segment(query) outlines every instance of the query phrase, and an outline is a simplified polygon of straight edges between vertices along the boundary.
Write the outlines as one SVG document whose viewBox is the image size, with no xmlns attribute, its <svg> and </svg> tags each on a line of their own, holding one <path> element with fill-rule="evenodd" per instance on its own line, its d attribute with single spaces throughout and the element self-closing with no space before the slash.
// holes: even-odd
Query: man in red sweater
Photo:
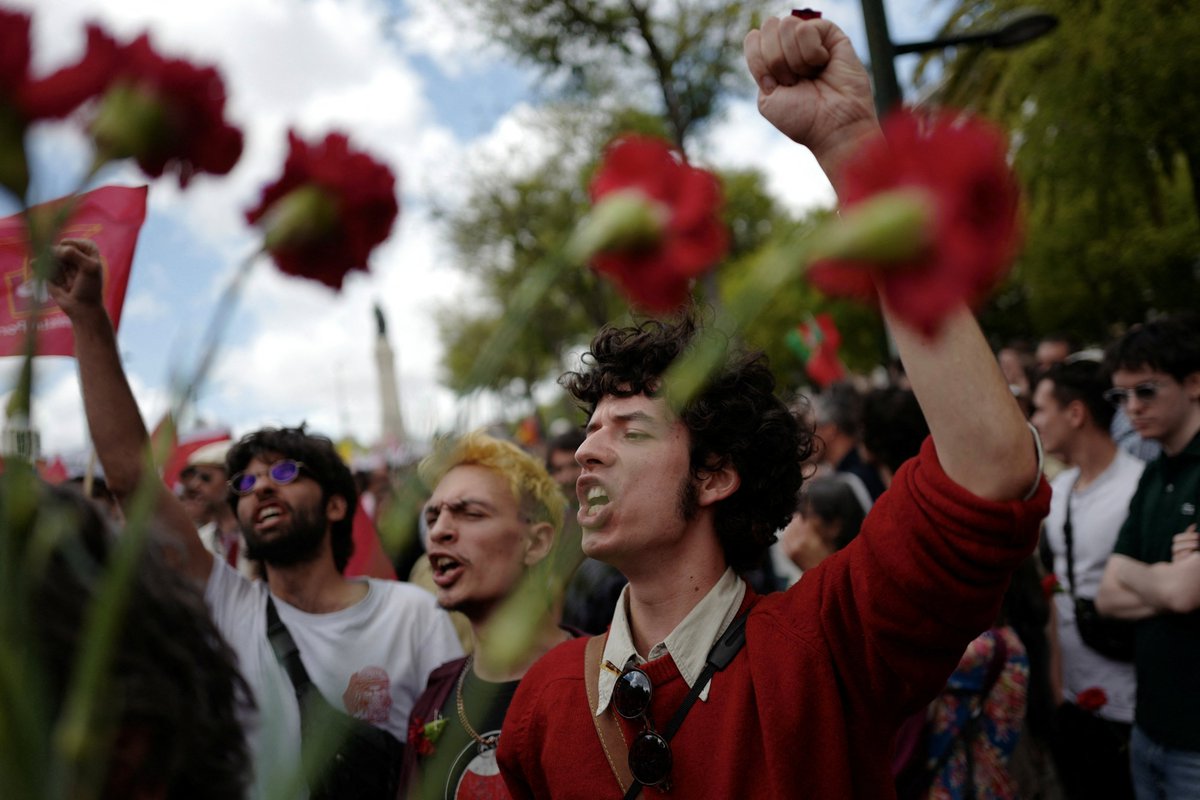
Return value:
<svg viewBox="0 0 1200 800">
<path fill-rule="evenodd" d="M 590 411 L 586 440 L 575 455 L 584 469 L 577 485 L 586 554 L 617 566 L 629 579 L 605 639 L 569 641 L 548 653 L 525 675 L 507 715 L 497 758 L 512 797 L 609 799 L 636 796 L 640 779 L 642 796 L 679 798 L 888 797 L 894 793 L 888 761 L 897 724 L 935 696 L 970 641 L 994 622 L 1011 571 L 1032 551 L 1050 492 L 1040 477 L 1037 446 L 973 317 L 963 308 L 949 316 L 935 339 L 926 339 L 892 320 L 889 326 L 932 432 L 919 456 L 901 468 L 851 545 L 827 559 L 788 591 L 759 598 L 735 572 L 755 560 L 790 516 L 811 439 L 774 395 L 774 380 L 761 357 L 733 355 L 704 390 L 676 415 L 657 394 L 663 372 L 696 332 L 691 321 L 602 330 L 593 341 L 584 372 L 566 375 L 564 384 Z M 827 21 L 790 18 L 769 21 L 746 38 L 747 61 L 760 88 L 759 109 L 785 134 L 809 147 L 835 183 L 845 160 L 865 138 L 879 135 L 866 74 L 843 33 Z M 699 677 L 714 643 L 745 612 L 745 646 L 709 682 Z M 697 700 L 668 744 L 659 738 L 686 697 L 699 689 Z"/>
</svg>

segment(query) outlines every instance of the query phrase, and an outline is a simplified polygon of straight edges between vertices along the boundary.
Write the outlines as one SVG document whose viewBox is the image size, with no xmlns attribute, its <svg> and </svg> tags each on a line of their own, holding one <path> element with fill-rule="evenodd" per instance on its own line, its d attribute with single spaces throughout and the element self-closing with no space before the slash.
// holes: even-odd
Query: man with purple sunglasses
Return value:
<svg viewBox="0 0 1200 800">
<path fill-rule="evenodd" d="M 215 623 L 237 655 L 240 670 L 253 692 L 259 715 L 246 723 L 255 763 L 255 789 L 262 795 L 299 775 L 301 748 L 339 726 L 349 734 L 331 764 L 309 780 L 312 797 L 393 797 L 410 710 L 432 669 L 462 653 L 448 618 L 428 593 L 409 584 L 372 579 L 348 579 L 342 574 L 352 550 L 352 522 L 359 497 L 351 473 L 326 437 L 311 435 L 302 428 L 263 429 L 242 438 L 228 453 L 229 499 L 247 543 L 248 554 L 266 565 L 266 581 L 250 581 L 206 550 L 181 502 L 159 482 L 156 515 L 161 527 L 175 537 L 179 546 L 174 566 L 202 589 Z M 148 435 L 120 362 L 113 328 L 101 301 L 102 267 L 95 243 L 68 238 L 55 248 L 57 268 L 49 289 L 54 300 L 71 320 L 89 429 L 111 489 L 127 508 L 142 481 Z"/>
</svg>

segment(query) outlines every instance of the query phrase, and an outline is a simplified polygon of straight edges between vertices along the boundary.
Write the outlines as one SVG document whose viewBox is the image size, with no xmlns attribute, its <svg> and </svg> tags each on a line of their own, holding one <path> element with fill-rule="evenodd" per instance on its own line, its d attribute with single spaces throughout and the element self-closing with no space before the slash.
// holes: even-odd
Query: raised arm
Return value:
<svg viewBox="0 0 1200 800">
<path fill-rule="evenodd" d="M 65 239 L 55 249 L 56 269 L 49 286 L 50 295 L 71 321 L 85 409 L 90 433 L 110 488 L 123 504 L 128 503 L 142 478 L 150 440 L 121 364 L 113 327 L 102 302 L 103 282 L 100 255 L 95 244 L 89 240 Z M 185 546 L 180 568 L 199 584 L 205 582 L 212 567 L 212 556 L 204 547 L 182 505 L 160 481 L 156 481 L 160 495 L 156 520 Z"/>
<path fill-rule="evenodd" d="M 885 317 L 932 434 L 943 471 L 960 486 L 987 500 L 1009 500 L 1026 495 L 1037 481 L 1037 454 L 1032 435 L 972 314 L 964 307 L 951 314 L 933 341 L 901 325 L 884 309 Z M 845 161 L 870 137 L 881 135 L 875 115 L 867 73 L 845 34 L 826 19 L 804 20 L 793 16 L 767 20 L 760 30 L 750 32 L 744 43 L 746 62 L 759 87 L 758 106 L 764 117 L 792 139 L 810 148 L 838 191 Z"/>
</svg>

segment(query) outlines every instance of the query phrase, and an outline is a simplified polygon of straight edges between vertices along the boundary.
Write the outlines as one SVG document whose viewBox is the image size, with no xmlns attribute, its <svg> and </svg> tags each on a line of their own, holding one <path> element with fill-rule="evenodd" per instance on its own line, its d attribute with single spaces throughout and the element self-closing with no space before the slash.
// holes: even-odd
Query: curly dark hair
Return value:
<svg viewBox="0 0 1200 800">
<path fill-rule="evenodd" d="M 802 464 L 812 452 L 812 436 L 774 393 L 775 381 L 764 354 L 734 347 L 700 392 L 681 410 L 680 417 L 690 435 L 690 472 L 693 478 L 731 465 L 740 478 L 740 488 L 715 506 L 715 528 L 728 563 L 740 571 L 756 566 L 780 529 L 790 521 L 802 479 Z M 606 326 L 594 338 L 584 358 L 584 371 L 565 373 L 559 381 L 590 417 L 604 396 L 627 397 L 642 394 L 653 398 L 662 389 L 662 377 L 671 364 L 695 341 L 700 326 L 690 313 L 674 322 L 648 320 L 631 327 Z"/>
<path fill-rule="evenodd" d="M 1200 319 L 1192 312 L 1183 312 L 1134 326 L 1109 346 L 1105 354 L 1104 367 L 1109 375 L 1118 369 L 1137 370 L 1144 368 L 1165 373 L 1181 383 L 1189 375 L 1200 370 Z"/>
<path fill-rule="evenodd" d="M 231 476 L 245 469 L 254 457 L 283 457 L 298 460 L 322 488 L 322 504 L 334 496 L 342 496 L 347 502 L 347 512 L 343 519 L 331 524 L 331 549 L 337 571 L 343 572 L 353 552 L 353 520 L 358 500 L 358 491 L 352 472 L 337 453 L 331 440 L 324 436 L 308 433 L 302 424 L 295 428 L 265 428 L 246 435 L 231 448 L 227 456 L 226 471 Z M 239 497 L 231 491 L 229 499 L 230 506 L 236 511 Z"/>
<path fill-rule="evenodd" d="M 128 601 L 119 626 L 107 681 L 102 719 L 115 725 L 119 735 L 108 765 L 103 798 L 129 797 L 160 788 L 164 797 L 191 799 L 244 797 L 250 777 L 250 756 L 239 715 L 254 710 L 251 692 L 236 668 L 236 656 L 215 627 L 198 589 L 168 564 L 166 549 L 175 543 L 153 532 L 127 584 Z M 116 538 L 96 506 L 74 490 L 41 484 L 37 494 L 37 509 L 27 521 L 31 531 L 57 530 L 60 535 L 44 565 L 28 576 L 28 636 L 33 645 L 28 655 L 38 664 L 33 686 L 44 686 L 50 713 L 60 715 L 79 660 L 78 652 L 112 559 Z M 131 745 L 119 746 L 123 736 Z"/>
</svg>

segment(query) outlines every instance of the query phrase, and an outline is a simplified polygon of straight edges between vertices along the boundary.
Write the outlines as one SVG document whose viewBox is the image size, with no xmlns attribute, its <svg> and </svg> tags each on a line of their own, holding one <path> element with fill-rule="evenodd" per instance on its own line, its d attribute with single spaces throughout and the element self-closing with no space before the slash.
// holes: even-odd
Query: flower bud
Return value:
<svg viewBox="0 0 1200 800">
<path fill-rule="evenodd" d="M 261 223 L 264 234 L 264 248 L 268 251 L 299 246 L 319 240 L 335 230 L 338 223 L 338 216 L 335 201 L 327 192 L 314 184 L 307 184 L 293 190 L 271 205 Z"/>
<path fill-rule="evenodd" d="M 577 227 L 567 245 L 568 258 L 583 263 L 599 252 L 628 251 L 652 246 L 661 240 L 670 216 L 669 210 L 659 203 L 653 201 L 640 191 L 632 189 L 612 192 L 602 197 Z"/>
<path fill-rule="evenodd" d="M 97 161 L 144 157 L 160 150 L 169 142 L 170 133 L 164 106 L 155 94 L 127 82 L 121 82 L 111 87 L 103 96 L 96 116 L 91 125 L 91 132 L 97 146 Z"/>
<path fill-rule="evenodd" d="M 886 270 L 888 264 L 905 263 L 918 258 L 930 248 L 933 242 L 934 208 L 930 194 L 918 189 L 898 189 L 879 194 L 844 212 L 840 221 L 824 231 L 819 241 L 813 245 L 815 258 L 869 262 Z"/>
</svg>

